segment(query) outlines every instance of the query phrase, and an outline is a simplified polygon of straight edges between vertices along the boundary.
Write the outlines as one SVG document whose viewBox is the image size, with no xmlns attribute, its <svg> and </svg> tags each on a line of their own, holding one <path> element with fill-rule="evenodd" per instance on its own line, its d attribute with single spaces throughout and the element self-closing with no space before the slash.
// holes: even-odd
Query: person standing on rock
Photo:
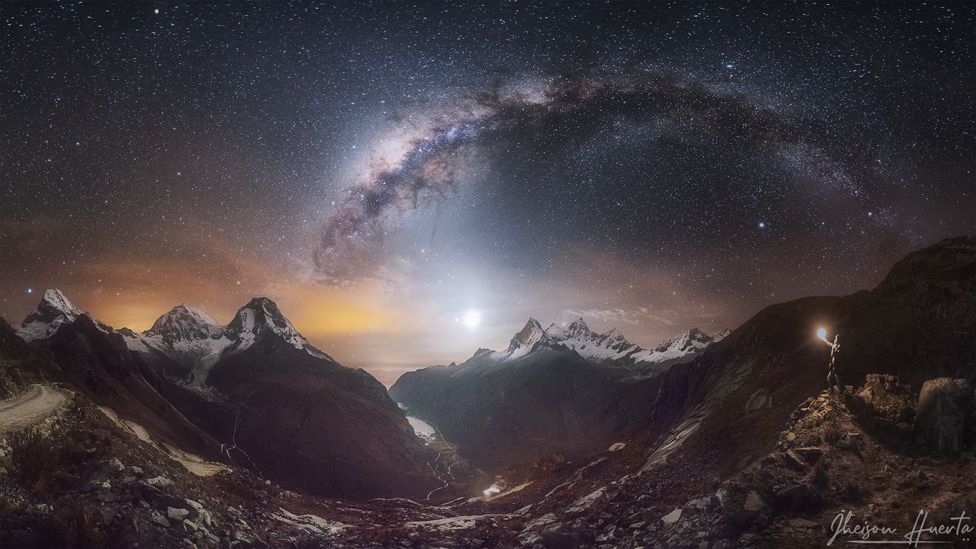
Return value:
<svg viewBox="0 0 976 549">
<path fill-rule="evenodd" d="M 839 394 L 844 395 L 844 387 L 841 383 L 837 375 L 836 368 L 836 359 L 839 348 L 839 335 L 835 335 L 834 341 L 831 344 L 831 349 L 828 373 L 827 376 L 827 388 L 831 390 L 835 384 Z"/>
<path fill-rule="evenodd" d="M 817 334 L 819 338 L 830 346 L 831 350 L 827 377 L 826 381 L 828 390 L 832 390 L 835 385 L 839 394 L 844 395 L 844 387 L 840 381 L 836 371 L 836 358 L 839 351 L 839 334 L 835 335 L 833 342 L 826 339 L 826 329 L 820 328 Z"/>
</svg>

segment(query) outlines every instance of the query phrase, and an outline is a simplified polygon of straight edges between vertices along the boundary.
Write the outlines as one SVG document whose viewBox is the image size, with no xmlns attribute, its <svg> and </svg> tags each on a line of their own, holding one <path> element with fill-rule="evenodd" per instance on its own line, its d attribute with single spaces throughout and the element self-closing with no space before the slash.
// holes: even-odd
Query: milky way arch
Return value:
<svg viewBox="0 0 976 549">
<path fill-rule="evenodd" d="M 343 201 L 326 217 L 314 251 L 315 272 L 325 281 L 335 283 L 372 275 L 382 260 L 387 230 L 393 220 L 426 204 L 450 196 L 458 185 L 458 175 L 469 152 L 497 151 L 542 142 L 551 150 L 579 147 L 621 125 L 656 128 L 652 139 L 684 139 L 690 126 L 698 136 L 719 136 L 749 154 L 785 165 L 848 198 L 864 203 L 868 189 L 841 145 L 834 143 L 828 127 L 796 110 L 778 106 L 756 94 L 729 91 L 726 86 L 698 83 L 677 77 L 641 72 L 615 76 L 575 76 L 554 79 L 545 85 L 531 87 L 509 86 L 469 98 L 467 108 L 452 110 L 461 114 L 434 113 L 438 121 L 410 142 L 405 153 L 394 163 L 349 187 Z"/>
</svg>

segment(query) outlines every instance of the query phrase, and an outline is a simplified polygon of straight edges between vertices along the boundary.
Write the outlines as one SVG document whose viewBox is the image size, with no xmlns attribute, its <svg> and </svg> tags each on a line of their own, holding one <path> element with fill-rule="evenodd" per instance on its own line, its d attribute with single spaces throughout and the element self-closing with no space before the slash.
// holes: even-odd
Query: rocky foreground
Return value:
<svg viewBox="0 0 976 549">
<path fill-rule="evenodd" d="M 972 446 L 958 446 L 972 437 L 973 389 L 967 382 L 939 379 L 924 385 L 921 398 L 892 376 L 872 375 L 865 386 L 850 394 L 824 392 L 799 406 L 777 438 L 777 447 L 725 481 L 692 460 L 669 460 L 648 466 L 636 448 L 621 444 L 588 462 L 531 470 L 523 487 L 489 498 L 465 498 L 439 505 L 402 499 L 376 499 L 359 503 L 312 497 L 285 490 L 248 472 L 223 467 L 201 468 L 139 436 L 80 396 L 66 391 L 67 401 L 38 425 L 4 434 L 0 478 L 0 543 L 5 547 L 362 547 L 740 547 L 822 546 L 835 533 L 837 516 L 850 511 L 849 524 L 879 523 L 909 531 L 920 509 L 928 511 L 928 524 L 953 524 L 953 517 L 976 508 L 972 480 L 976 475 Z M 966 545 L 961 534 L 922 535 L 921 539 L 940 539 Z M 842 532 L 838 539 L 860 539 Z"/>
</svg>

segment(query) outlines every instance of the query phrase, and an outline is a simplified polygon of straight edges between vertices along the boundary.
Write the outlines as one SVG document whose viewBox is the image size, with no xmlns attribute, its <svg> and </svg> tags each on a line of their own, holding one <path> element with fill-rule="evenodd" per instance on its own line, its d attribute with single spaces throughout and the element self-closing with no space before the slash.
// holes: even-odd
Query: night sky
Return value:
<svg viewBox="0 0 976 549">
<path fill-rule="evenodd" d="M 976 21 L 973 2 L 797 3 L 641 3 L 459 2 L 455 4 L 384 2 L 1 2 L 0 7 L 0 315 L 17 324 L 35 305 L 43 288 L 58 287 L 109 325 L 146 329 L 160 313 L 181 302 L 194 303 L 225 322 L 252 295 L 274 298 L 299 329 L 344 364 L 368 368 L 387 384 L 402 370 L 467 358 L 479 346 L 503 347 L 530 314 L 545 324 L 582 315 L 598 330 L 618 326 L 633 342 L 648 346 L 695 325 L 709 332 L 737 325 L 766 305 L 805 295 L 847 293 L 876 284 L 894 261 L 915 248 L 976 229 Z"/>
</svg>

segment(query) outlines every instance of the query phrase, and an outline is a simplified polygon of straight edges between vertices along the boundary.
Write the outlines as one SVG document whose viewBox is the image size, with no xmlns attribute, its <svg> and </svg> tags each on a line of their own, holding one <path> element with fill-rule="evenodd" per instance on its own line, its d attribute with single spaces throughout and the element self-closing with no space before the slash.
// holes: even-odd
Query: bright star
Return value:
<svg viewBox="0 0 976 549">
<path fill-rule="evenodd" d="M 763 229 L 766 228 L 766 223 L 763 221 L 759 221 L 758 226 L 759 229 Z"/>
<path fill-rule="evenodd" d="M 27 290 L 26 290 L 28 294 L 32 294 L 33 291 L 32 288 L 27 288 Z"/>
</svg>

